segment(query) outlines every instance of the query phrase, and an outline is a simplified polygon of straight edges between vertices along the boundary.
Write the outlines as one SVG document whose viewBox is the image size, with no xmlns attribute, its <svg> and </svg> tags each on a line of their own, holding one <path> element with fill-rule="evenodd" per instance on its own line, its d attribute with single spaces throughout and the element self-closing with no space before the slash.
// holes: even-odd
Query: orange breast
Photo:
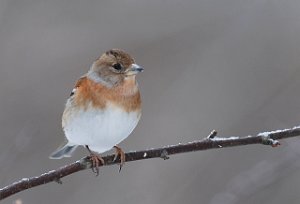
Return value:
<svg viewBox="0 0 300 204">
<path fill-rule="evenodd" d="M 91 80 L 86 77 L 84 77 L 76 84 L 77 88 L 75 96 L 74 94 L 75 105 L 80 106 L 87 108 L 91 103 L 95 108 L 99 108 L 104 109 L 109 102 L 123 109 L 128 112 L 134 111 L 138 111 L 141 107 L 141 99 L 139 91 L 134 77 L 126 79 L 123 83 L 114 87 L 110 88 L 95 82 Z"/>
</svg>

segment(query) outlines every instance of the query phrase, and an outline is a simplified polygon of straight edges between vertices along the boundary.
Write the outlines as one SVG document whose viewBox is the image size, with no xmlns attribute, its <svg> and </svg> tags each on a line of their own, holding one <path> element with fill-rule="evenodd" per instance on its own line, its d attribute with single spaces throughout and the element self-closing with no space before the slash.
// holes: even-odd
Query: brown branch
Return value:
<svg viewBox="0 0 300 204">
<path fill-rule="evenodd" d="M 163 147 L 161 148 L 138 151 L 134 151 L 126 153 L 126 162 L 148 159 L 153 158 L 159 158 L 168 159 L 170 155 L 189 152 L 196 151 L 211 149 L 246 145 L 255 144 L 259 144 L 270 145 L 274 147 L 279 145 L 278 139 L 284 139 L 292 137 L 300 136 L 300 126 L 289 129 L 280 130 L 269 132 L 260 133 L 255 136 L 237 137 L 228 137 L 226 138 L 216 137 L 217 131 L 212 131 L 208 137 L 204 139 L 198 141 L 190 142 L 186 144 L 181 144 Z M 87 157 L 85 157 L 75 162 L 55 170 L 53 170 L 36 177 L 24 178 L 5 187 L 0 190 L 0 200 L 8 197 L 21 191 L 54 181 L 60 183 L 62 183 L 60 179 L 64 177 L 79 171 L 86 169 L 91 168 L 91 163 Z M 121 161 L 113 161 L 115 155 L 110 155 L 103 158 L 105 162 L 105 166 L 117 164 Z"/>
</svg>

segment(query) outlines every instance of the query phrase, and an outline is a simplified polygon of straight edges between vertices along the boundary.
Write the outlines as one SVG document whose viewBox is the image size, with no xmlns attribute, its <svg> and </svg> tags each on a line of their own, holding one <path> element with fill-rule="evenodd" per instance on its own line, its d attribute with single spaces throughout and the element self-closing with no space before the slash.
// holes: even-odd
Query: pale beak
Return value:
<svg viewBox="0 0 300 204">
<path fill-rule="evenodd" d="M 144 68 L 143 68 L 136 64 L 132 64 L 130 68 L 126 71 L 126 75 L 135 75 L 141 72 L 143 72 Z"/>
</svg>

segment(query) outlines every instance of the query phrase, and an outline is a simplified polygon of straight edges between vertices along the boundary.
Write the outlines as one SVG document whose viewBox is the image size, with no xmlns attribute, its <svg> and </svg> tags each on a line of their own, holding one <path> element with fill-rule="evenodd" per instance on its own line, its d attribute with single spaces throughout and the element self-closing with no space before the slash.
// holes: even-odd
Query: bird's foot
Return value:
<svg viewBox="0 0 300 204">
<path fill-rule="evenodd" d="M 120 160 L 119 171 L 120 172 L 125 162 L 125 160 L 126 160 L 124 151 L 119 147 L 118 146 L 114 146 L 115 150 L 116 150 L 114 159 L 113 160 L 114 163 L 117 159 L 119 155 L 120 156 Z"/>
<path fill-rule="evenodd" d="M 89 152 L 90 154 L 89 159 L 90 159 L 92 163 L 92 168 L 91 166 L 92 171 L 96 174 L 97 177 L 99 174 L 99 167 L 100 165 L 104 165 L 105 164 L 104 159 L 100 156 L 91 151 L 88 145 L 85 145 L 85 146 Z"/>
<path fill-rule="evenodd" d="M 97 177 L 99 174 L 99 166 L 104 165 L 104 159 L 100 156 L 94 153 L 91 153 L 89 157 L 89 159 L 90 159 L 92 163 L 92 167 L 91 168 L 94 174 L 95 173 Z"/>
</svg>

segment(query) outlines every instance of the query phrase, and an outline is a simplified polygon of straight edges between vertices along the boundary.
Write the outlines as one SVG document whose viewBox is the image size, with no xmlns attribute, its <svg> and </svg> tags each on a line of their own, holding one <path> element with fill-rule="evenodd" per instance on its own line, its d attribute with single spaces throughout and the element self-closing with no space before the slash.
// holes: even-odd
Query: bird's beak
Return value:
<svg viewBox="0 0 300 204">
<path fill-rule="evenodd" d="M 143 72 L 144 68 L 143 68 L 136 64 L 132 64 L 130 68 L 126 71 L 126 75 L 135 75 L 141 72 Z"/>
</svg>

